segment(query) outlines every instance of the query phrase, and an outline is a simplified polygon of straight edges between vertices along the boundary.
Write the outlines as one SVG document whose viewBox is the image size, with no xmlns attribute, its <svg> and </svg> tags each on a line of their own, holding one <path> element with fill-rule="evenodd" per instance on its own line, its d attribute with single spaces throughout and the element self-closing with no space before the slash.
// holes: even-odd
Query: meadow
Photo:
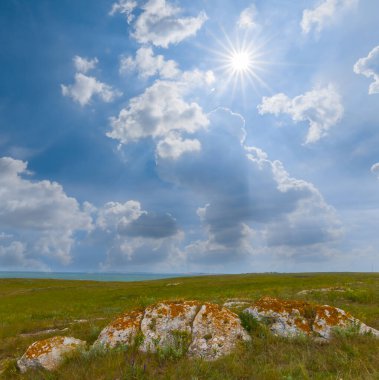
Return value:
<svg viewBox="0 0 379 380">
<path fill-rule="evenodd" d="M 321 344 L 309 338 L 286 339 L 272 336 L 264 326 L 244 321 L 252 337 L 252 341 L 241 346 L 232 354 L 213 362 L 195 361 L 176 354 L 142 354 L 133 347 L 115 349 L 108 352 L 99 351 L 81 352 L 67 359 L 57 371 L 51 373 L 41 370 L 31 371 L 21 375 L 16 366 L 16 361 L 33 341 L 56 335 L 69 335 L 93 343 L 104 326 L 122 312 L 146 306 L 161 300 L 192 299 L 223 304 L 226 300 L 237 298 L 254 300 L 266 295 L 289 299 L 299 299 L 340 307 L 374 328 L 379 329 L 379 273 L 339 273 L 273 274 L 251 274 L 173 278 L 141 282 L 108 282 L 29 279 L 0 279 L 0 379 L 63 379 L 98 380 L 155 379 L 236 379 L 279 380 L 309 379 L 360 380 L 379 379 L 379 340 L 369 336 L 358 336 L 353 333 L 337 333 L 329 344 Z M 315 291 L 299 294 L 303 290 L 327 288 L 336 288 L 332 291 Z M 42 331 L 49 329 L 61 330 L 47 334 Z"/>
</svg>

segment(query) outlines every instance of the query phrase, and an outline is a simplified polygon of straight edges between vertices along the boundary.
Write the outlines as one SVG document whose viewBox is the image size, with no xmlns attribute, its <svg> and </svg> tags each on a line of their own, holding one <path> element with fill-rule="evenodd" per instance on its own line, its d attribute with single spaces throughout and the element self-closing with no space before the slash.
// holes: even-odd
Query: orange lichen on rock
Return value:
<svg viewBox="0 0 379 380">
<path fill-rule="evenodd" d="M 157 308 L 156 312 L 158 316 L 170 316 L 171 318 L 175 318 L 184 314 L 188 312 L 188 308 L 196 307 L 200 307 L 201 305 L 199 302 L 195 301 L 163 301 L 155 305 L 154 305 L 149 308 Z"/>
<path fill-rule="evenodd" d="M 262 310 L 270 310 L 279 313 L 287 312 L 292 314 L 293 310 L 298 310 L 300 315 L 305 317 L 313 313 L 314 307 L 313 305 L 309 303 L 304 301 L 290 300 L 283 300 L 275 298 L 269 297 L 263 297 L 254 303 L 254 306 Z"/>
<path fill-rule="evenodd" d="M 320 306 L 319 305 L 315 307 L 316 314 L 316 318 L 320 318 L 324 319 L 327 324 L 331 326 L 335 326 L 342 325 L 347 321 L 351 320 L 352 318 L 351 314 L 340 309 L 335 307 L 332 307 L 328 305 L 324 305 Z"/>
<path fill-rule="evenodd" d="M 109 326 L 115 330 L 125 329 L 132 328 L 139 328 L 140 322 L 140 318 L 143 312 L 139 311 L 130 311 L 132 312 L 127 312 L 122 315 L 112 322 Z"/>
<path fill-rule="evenodd" d="M 101 332 L 98 338 L 94 344 L 95 346 L 100 345 L 110 347 L 114 347 L 118 345 L 127 345 L 132 344 L 135 337 L 139 331 L 141 322 L 143 315 L 143 311 L 130 311 L 132 312 L 127 312 L 120 316 L 114 321 L 104 328 Z"/>
<path fill-rule="evenodd" d="M 60 336 L 56 336 L 58 337 L 55 337 L 38 341 L 29 346 L 26 352 L 25 353 L 25 357 L 30 359 L 38 357 L 51 351 L 53 347 L 60 345 L 64 342 L 64 337 Z"/>
</svg>

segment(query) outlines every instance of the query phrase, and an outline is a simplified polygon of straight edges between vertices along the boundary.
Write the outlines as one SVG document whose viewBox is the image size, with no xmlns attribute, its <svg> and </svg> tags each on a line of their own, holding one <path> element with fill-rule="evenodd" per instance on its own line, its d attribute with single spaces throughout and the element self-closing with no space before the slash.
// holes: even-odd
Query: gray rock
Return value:
<svg viewBox="0 0 379 380">
<path fill-rule="evenodd" d="M 158 347 L 165 348 L 174 347 L 177 342 L 175 341 L 180 334 L 177 333 L 186 333 L 190 338 L 192 331 L 192 322 L 197 312 L 201 305 L 197 302 L 193 301 L 186 301 L 184 302 L 166 302 L 147 307 L 145 310 L 144 316 L 141 323 L 141 330 L 144 336 L 144 340 L 140 348 L 143 352 L 155 352 Z"/>
<path fill-rule="evenodd" d="M 237 315 L 225 308 L 214 304 L 207 303 L 203 305 L 193 321 L 192 332 L 192 341 L 189 350 L 189 355 L 193 357 L 199 357 L 208 360 L 213 360 L 230 353 L 236 346 L 238 342 L 252 339 L 243 328 Z"/>
<path fill-rule="evenodd" d="M 94 344 L 95 347 L 101 346 L 111 348 L 113 348 L 119 345 L 130 345 L 134 343 L 134 340 L 137 334 L 140 330 L 141 321 L 143 317 L 143 311 L 133 311 L 125 313 L 118 318 L 103 329 Z"/>
</svg>

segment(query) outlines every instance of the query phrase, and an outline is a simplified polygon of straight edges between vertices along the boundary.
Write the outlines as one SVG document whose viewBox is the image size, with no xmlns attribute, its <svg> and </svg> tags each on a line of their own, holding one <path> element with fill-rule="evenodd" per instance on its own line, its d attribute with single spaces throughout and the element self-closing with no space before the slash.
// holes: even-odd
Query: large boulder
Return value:
<svg viewBox="0 0 379 380">
<path fill-rule="evenodd" d="M 214 304 L 207 303 L 202 305 L 193 322 L 192 331 L 192 341 L 189 348 L 189 356 L 198 357 L 208 360 L 213 360 L 230 353 L 239 341 L 249 341 L 251 338 L 241 325 L 240 320 L 236 314 L 225 308 Z"/>
<path fill-rule="evenodd" d="M 192 323 L 201 305 L 197 302 L 193 301 L 186 301 L 184 302 L 167 302 L 147 307 L 145 310 L 144 316 L 141 323 L 141 331 L 144 337 L 143 343 L 141 345 L 140 349 L 145 352 L 149 351 L 154 352 L 160 347 L 167 348 L 176 346 L 176 340 L 180 334 L 191 336 L 192 328 Z"/>
<path fill-rule="evenodd" d="M 118 345 L 129 345 L 133 344 L 135 338 L 140 329 L 141 322 L 144 314 L 142 311 L 133 311 L 125 313 L 112 322 L 102 330 L 99 336 L 95 342 L 93 346 L 102 346 L 110 348 L 114 348 Z"/>
<path fill-rule="evenodd" d="M 175 349 L 179 338 L 182 352 L 188 352 L 188 356 L 203 358 L 207 360 L 213 360 L 231 352 L 238 342 L 247 340 L 251 338 L 243 328 L 237 315 L 225 308 L 214 304 L 204 304 L 194 301 L 181 301 L 173 302 L 163 302 L 147 307 L 144 312 L 134 312 L 126 313 L 104 328 L 94 346 L 101 345 L 108 349 L 119 344 L 126 345 L 131 345 L 135 343 L 135 338 L 140 334 L 139 349 L 145 352 L 155 352 L 159 350 Z"/>
<path fill-rule="evenodd" d="M 274 335 L 285 337 L 291 337 L 303 335 L 327 339 L 330 339 L 333 329 L 338 328 L 347 330 L 352 329 L 361 334 L 365 334 L 369 333 L 379 337 L 379 331 L 366 325 L 343 310 L 329 305 L 316 305 L 302 301 L 287 301 L 270 297 L 262 297 L 243 312 L 250 314 L 259 321 L 263 321 L 268 324 L 271 331 Z"/>
<path fill-rule="evenodd" d="M 55 370 L 60 364 L 64 358 L 64 356 L 86 346 L 86 342 L 71 337 L 58 336 L 35 342 L 29 346 L 25 353 L 17 362 L 17 364 L 22 373 L 31 368 L 44 368 L 50 371 Z"/>
</svg>

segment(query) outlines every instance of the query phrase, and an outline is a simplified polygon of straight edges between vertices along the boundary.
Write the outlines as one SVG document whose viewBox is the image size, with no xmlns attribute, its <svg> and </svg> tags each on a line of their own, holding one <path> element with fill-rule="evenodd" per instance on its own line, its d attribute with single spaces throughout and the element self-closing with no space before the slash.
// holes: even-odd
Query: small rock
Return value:
<svg viewBox="0 0 379 380">
<path fill-rule="evenodd" d="M 343 287 L 330 287 L 328 288 L 309 289 L 308 289 L 298 292 L 297 295 L 305 295 L 311 293 L 319 292 L 323 293 L 332 292 L 345 292 L 349 290 L 351 290 Z"/>
<path fill-rule="evenodd" d="M 183 284 L 181 282 L 178 282 L 174 283 L 167 283 L 166 286 L 177 286 Z"/>
<path fill-rule="evenodd" d="M 233 299 L 231 300 L 227 300 L 223 305 L 224 307 L 229 308 L 237 308 L 246 307 L 246 306 L 251 304 L 251 301 L 237 300 L 239 299 L 233 300 Z"/>
<path fill-rule="evenodd" d="M 17 364 L 21 372 L 25 372 L 30 368 L 35 368 L 42 367 L 50 371 L 55 370 L 63 360 L 65 354 L 76 351 L 80 348 L 84 348 L 87 342 L 70 337 L 57 336 L 51 338 L 35 342 L 30 346 L 28 348 L 25 353 L 17 362 Z"/>
<path fill-rule="evenodd" d="M 183 302 L 164 302 L 146 308 L 141 324 L 141 330 L 144 336 L 144 340 L 140 348 L 143 352 L 155 352 L 158 347 L 162 347 L 167 348 L 175 345 L 175 333 L 187 333 L 190 337 L 192 332 L 191 324 L 200 306 L 199 302 L 191 301 L 187 301 Z"/>
<path fill-rule="evenodd" d="M 139 311 L 134 311 L 125 313 L 119 317 L 102 330 L 97 340 L 95 341 L 94 346 L 104 346 L 109 348 L 113 348 L 119 345 L 128 345 L 133 344 L 135 337 L 140 330 L 140 326 L 143 315 L 143 312 Z"/>
<path fill-rule="evenodd" d="M 69 330 L 69 328 L 65 327 L 67 328 L 59 329 L 52 329 L 42 330 L 34 332 L 26 333 L 22 333 L 18 336 L 23 337 L 28 337 L 41 335 L 46 334 L 54 333 L 58 332 L 61 333 L 65 332 Z"/>
<path fill-rule="evenodd" d="M 189 348 L 189 355 L 193 357 L 199 357 L 208 360 L 214 360 L 222 356 L 230 353 L 235 347 L 238 341 L 247 341 L 251 339 L 247 333 L 243 328 L 237 315 L 225 308 L 214 304 L 207 303 L 203 305 L 193 321 L 192 334 L 192 342 Z"/>
</svg>

